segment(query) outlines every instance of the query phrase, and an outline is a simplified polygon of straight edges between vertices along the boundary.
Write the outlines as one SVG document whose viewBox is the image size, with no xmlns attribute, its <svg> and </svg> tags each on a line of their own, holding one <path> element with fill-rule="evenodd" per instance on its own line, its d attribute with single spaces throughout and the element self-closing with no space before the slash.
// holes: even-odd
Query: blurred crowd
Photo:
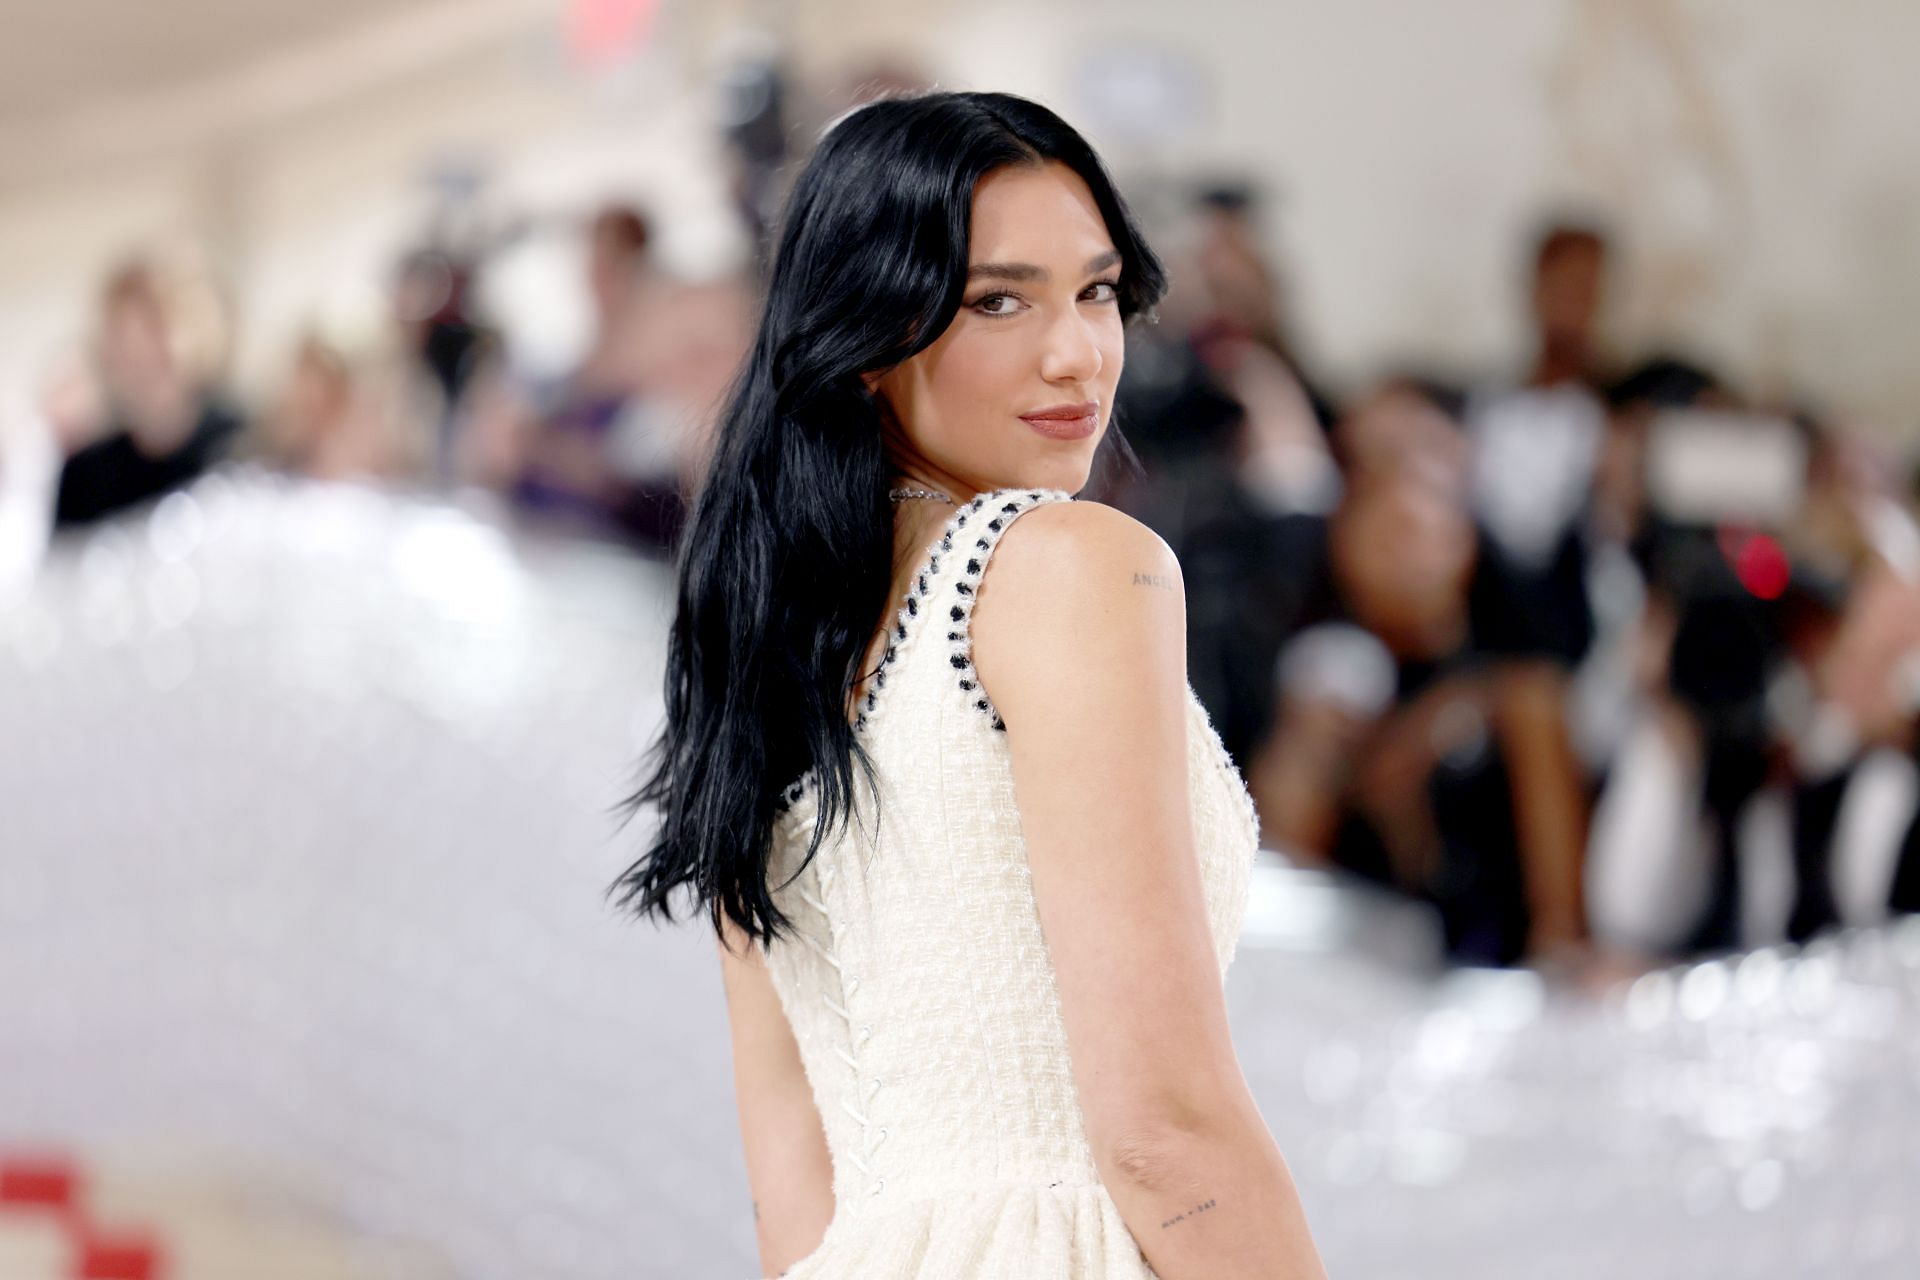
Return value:
<svg viewBox="0 0 1920 1280">
<path fill-rule="evenodd" d="M 1132 346 L 1119 409 L 1143 467 L 1107 469 L 1099 494 L 1154 526 L 1178 552 L 1186 574 L 1192 681 L 1256 796 L 1265 843 L 1303 862 L 1338 868 L 1432 907 L 1454 960 L 1490 964 L 1535 963 L 1601 979 L 1658 957 L 1806 939 L 1825 927 L 1920 909 L 1920 829 L 1915 820 L 1915 717 L 1920 701 L 1920 558 L 1908 462 L 1802 405 L 1763 403 L 1714 370 L 1669 350 L 1620 359 L 1600 347 L 1600 318 L 1619 249 L 1599 223 L 1551 221 L 1527 250 L 1532 348 L 1518 375 L 1402 369 L 1336 399 L 1290 343 L 1279 274 L 1262 253 L 1252 192 L 1225 186 L 1195 195 L 1163 321 Z M 1754 867 L 1771 867 L 1771 893 L 1756 892 Z"/>
<path fill-rule="evenodd" d="M 627 203 L 610 203 L 584 218 L 578 228 L 592 331 L 578 363 L 558 377 L 533 373 L 476 306 L 476 284 L 485 256 L 437 243 L 405 252 L 395 263 L 380 332 L 343 342 L 316 326 L 293 343 L 271 388 L 245 406 L 223 386 L 230 324 L 212 275 L 188 259 L 157 254 L 133 255 L 110 272 L 98 295 L 88 355 L 52 376 L 37 407 L 40 441 L 0 435 L 0 470 L 16 472 L 8 489 L 18 501 L 22 473 L 42 458 L 45 521 L 58 536 L 141 506 L 224 462 L 250 462 L 314 480 L 495 493 L 517 518 L 558 532 L 611 540 L 657 556 L 669 554 L 694 485 L 712 410 L 744 349 L 750 295 L 745 282 L 697 283 L 675 280 L 654 265 L 647 216 Z"/>
<path fill-rule="evenodd" d="M 1797 941 L 1841 920 L 1920 908 L 1915 717 L 1920 707 L 1920 551 L 1906 462 L 1802 405 L 1765 403 L 1683 353 L 1602 351 L 1600 319 L 1619 248 L 1600 223 L 1548 224 L 1528 250 L 1532 352 L 1519 376 L 1406 368 L 1357 387 L 1325 383 L 1293 342 L 1281 270 L 1268 256 L 1256 190 L 1227 183 L 1179 196 L 1166 236 L 1175 288 L 1156 321 L 1133 334 L 1115 423 L 1087 496 L 1125 508 L 1166 537 L 1185 566 L 1191 681 L 1254 793 L 1266 845 L 1430 905 L 1454 960 L 1565 963 L 1718 950 L 1769 939 L 1748 905 L 1756 813 L 1771 804 L 1790 893 L 1775 931 Z M 355 346 L 311 331 L 288 352 L 276 387 L 247 406 L 222 390 L 224 316 L 208 283 L 155 258 L 130 258 L 99 289 L 90 356 L 53 379 L 39 403 L 43 447 L 0 439 L 0 503 L 41 456 L 53 536 L 132 510 L 227 460 L 247 460 L 317 480 L 490 491 L 523 520 L 669 557 L 698 483 L 715 412 L 750 334 L 754 279 L 691 283 L 660 267 L 646 211 L 612 202 L 579 220 L 591 339 L 563 377 L 534 377 L 475 299 L 488 255 L 435 241 L 396 258 L 383 333 Z M 729 125 L 742 225 L 763 243 L 788 157 L 776 94 Z M 1843 871 L 1841 851 L 1865 849 L 1869 874 Z"/>
</svg>

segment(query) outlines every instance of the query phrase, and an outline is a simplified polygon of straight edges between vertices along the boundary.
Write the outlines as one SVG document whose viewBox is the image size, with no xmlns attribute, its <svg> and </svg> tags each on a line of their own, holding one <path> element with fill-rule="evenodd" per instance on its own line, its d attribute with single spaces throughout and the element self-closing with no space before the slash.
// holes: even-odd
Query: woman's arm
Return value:
<svg viewBox="0 0 1920 1280">
<path fill-rule="evenodd" d="M 833 1213 L 832 1168 L 823 1126 L 803 1069 L 799 1050 L 758 945 L 750 943 L 729 918 L 724 923 L 725 942 L 719 949 L 730 1026 L 736 1096 L 763 1273 L 775 1277 L 818 1247 Z"/>
<path fill-rule="evenodd" d="M 1078 1096 L 1102 1179 L 1151 1266 L 1166 1280 L 1264 1280 L 1325 1277 L 1291 1177 L 1246 1085 L 1231 1040 L 1189 815 L 1184 596 L 1178 562 L 1163 540 L 1129 516 L 1095 502 L 1035 507 L 1008 529 L 985 576 L 973 619 L 974 665 L 1005 723 L 1035 899 L 1059 989 Z"/>
</svg>

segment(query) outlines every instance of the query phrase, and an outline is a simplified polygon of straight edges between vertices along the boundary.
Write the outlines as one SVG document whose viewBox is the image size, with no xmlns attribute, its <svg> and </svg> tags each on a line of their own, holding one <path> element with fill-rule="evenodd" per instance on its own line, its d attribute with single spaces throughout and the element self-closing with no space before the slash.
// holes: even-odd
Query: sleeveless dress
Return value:
<svg viewBox="0 0 1920 1280">
<path fill-rule="evenodd" d="M 996 541 L 1022 512 L 1072 496 L 1053 489 L 1004 489 L 981 495 L 955 511 L 923 559 L 853 723 L 876 766 L 882 806 L 877 828 L 863 776 L 855 773 L 855 816 L 843 833 L 830 832 L 811 864 L 794 880 L 817 816 L 812 770 L 779 796 L 771 866 L 775 900 L 797 926 L 766 953 L 770 973 L 799 1047 L 832 1157 L 835 1213 L 818 1248 L 781 1274 L 788 1280 L 1137 1280 L 1154 1276 L 1096 1170 L 1076 1095 L 1057 989 L 1034 900 L 1003 724 L 971 664 L 968 626 L 975 597 Z M 1189 683 L 1187 738 L 1193 826 L 1215 952 L 1223 979 L 1236 947 L 1258 841 L 1252 799 Z"/>
</svg>

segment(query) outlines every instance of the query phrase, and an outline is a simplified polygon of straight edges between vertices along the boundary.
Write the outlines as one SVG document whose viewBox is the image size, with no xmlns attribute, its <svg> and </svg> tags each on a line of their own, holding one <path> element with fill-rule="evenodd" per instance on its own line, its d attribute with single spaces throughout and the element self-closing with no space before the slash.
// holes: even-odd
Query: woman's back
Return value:
<svg viewBox="0 0 1920 1280">
<path fill-rule="evenodd" d="M 878 819 L 857 774 L 854 820 L 833 833 L 796 879 L 818 811 L 811 776 L 788 788 L 775 827 L 771 882 L 796 931 L 770 948 L 766 962 L 798 1044 L 833 1159 L 836 1214 L 819 1248 L 785 1273 L 792 1280 L 829 1277 L 1144 1277 L 1152 1274 L 1098 1175 L 1075 1090 L 1055 977 L 1035 904 L 1002 723 L 971 662 L 972 610 L 998 538 L 1024 511 L 1072 497 L 1058 489 L 1004 489 L 982 494 L 956 511 L 930 549 L 893 626 L 883 666 L 860 703 L 856 730 L 875 763 L 881 799 Z M 1257 832 L 1251 801 L 1198 700 L 1188 688 L 1187 754 L 1194 834 L 1215 954 L 1224 977 L 1244 913 Z"/>
</svg>

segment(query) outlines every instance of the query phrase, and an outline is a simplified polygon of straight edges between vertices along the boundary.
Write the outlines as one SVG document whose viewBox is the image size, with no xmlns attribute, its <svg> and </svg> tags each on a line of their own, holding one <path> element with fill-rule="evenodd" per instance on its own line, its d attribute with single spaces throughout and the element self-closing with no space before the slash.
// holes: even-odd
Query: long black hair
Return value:
<svg viewBox="0 0 1920 1280">
<path fill-rule="evenodd" d="M 817 771 L 818 813 L 806 859 L 816 855 L 828 828 L 850 816 L 855 760 L 872 786 L 874 771 L 845 714 L 872 633 L 890 607 L 894 523 L 887 491 L 894 469 L 883 448 L 881 406 L 860 375 L 893 367 L 935 342 L 958 312 L 968 269 L 971 204 L 977 182 L 999 167 L 1061 161 L 1086 181 L 1122 261 L 1118 302 L 1123 318 L 1148 310 L 1165 294 L 1165 274 L 1090 145 L 1052 111 L 1019 97 L 994 93 L 937 93 L 875 102 L 846 116 L 830 129 L 798 178 L 785 212 L 758 331 L 720 419 L 711 463 L 676 552 L 676 604 L 665 667 L 665 725 L 643 761 L 644 782 L 620 804 L 629 819 L 644 806 L 659 806 L 659 825 L 650 845 L 609 889 L 637 916 L 673 919 L 669 896 L 684 887 L 720 932 L 722 911 L 749 936 L 768 943 L 791 926 L 768 889 L 772 829 L 781 790 L 810 769 Z"/>
</svg>

